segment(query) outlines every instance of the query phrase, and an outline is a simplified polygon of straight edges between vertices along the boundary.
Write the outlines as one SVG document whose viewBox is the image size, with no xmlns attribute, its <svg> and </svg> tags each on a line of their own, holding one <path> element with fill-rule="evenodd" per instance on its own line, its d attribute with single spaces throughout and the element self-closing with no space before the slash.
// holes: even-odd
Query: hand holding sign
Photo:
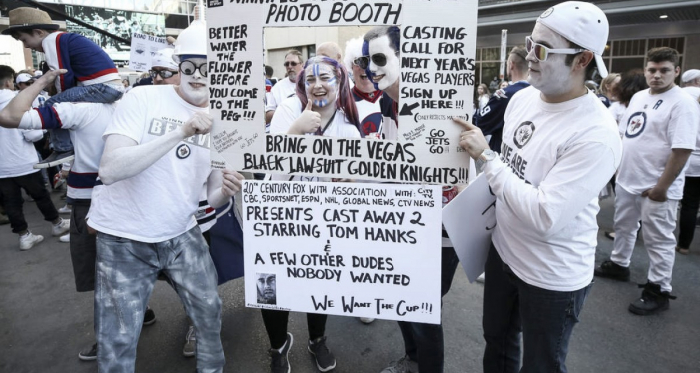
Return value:
<svg viewBox="0 0 700 373">
<path fill-rule="evenodd" d="M 321 125 L 321 115 L 318 113 L 312 110 L 313 105 L 311 97 L 309 97 L 308 102 L 305 109 L 299 117 L 293 122 L 291 128 L 290 126 L 289 134 L 295 134 L 299 135 L 316 132 Z"/>
<path fill-rule="evenodd" d="M 466 129 L 467 130 L 461 132 L 460 137 L 459 145 L 466 150 L 473 159 L 477 159 L 481 155 L 484 150 L 489 149 L 489 145 L 480 129 L 474 125 L 468 122 L 458 118 L 454 118 L 453 121 Z"/>
<path fill-rule="evenodd" d="M 230 197 L 233 196 L 240 191 L 242 186 L 242 182 L 245 178 L 243 175 L 235 171 L 228 169 L 223 169 L 222 172 L 223 176 L 222 189 L 222 194 Z"/>
</svg>

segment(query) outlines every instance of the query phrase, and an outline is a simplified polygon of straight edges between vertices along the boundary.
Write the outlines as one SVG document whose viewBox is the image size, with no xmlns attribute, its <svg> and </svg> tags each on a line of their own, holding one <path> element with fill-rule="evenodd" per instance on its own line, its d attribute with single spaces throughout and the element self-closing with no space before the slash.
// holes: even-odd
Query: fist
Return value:
<svg viewBox="0 0 700 373">
<path fill-rule="evenodd" d="M 210 132 L 213 121 L 213 119 L 210 114 L 203 112 L 198 111 L 181 127 L 183 134 L 184 138 L 187 138 L 197 134 L 205 134 Z"/>
</svg>

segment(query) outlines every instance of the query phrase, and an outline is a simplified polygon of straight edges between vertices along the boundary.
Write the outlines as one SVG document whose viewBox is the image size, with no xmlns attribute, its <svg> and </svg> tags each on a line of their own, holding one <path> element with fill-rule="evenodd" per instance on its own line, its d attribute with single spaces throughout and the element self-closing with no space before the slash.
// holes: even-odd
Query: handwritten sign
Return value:
<svg viewBox="0 0 700 373">
<path fill-rule="evenodd" d="M 247 307 L 432 323 L 440 323 L 441 228 L 440 224 L 441 190 L 439 186 L 418 186 L 414 185 L 245 181 L 243 188 L 243 224 L 245 255 L 245 294 Z"/>
<path fill-rule="evenodd" d="M 167 38 L 137 33 L 132 34 L 131 50 L 129 62 L 129 68 L 136 71 L 148 71 L 151 67 L 152 57 L 157 51 L 168 47 Z"/>
<path fill-rule="evenodd" d="M 419 183 L 450 184 L 466 183 L 468 176 L 468 157 L 457 144 L 461 128 L 452 122 L 453 117 L 471 120 L 473 86 L 475 82 L 476 31 L 478 0 L 428 0 L 379 1 L 361 0 L 352 2 L 303 0 L 291 2 L 283 1 L 211 0 L 207 11 L 210 88 L 210 109 L 215 121 L 213 127 L 213 152 L 219 152 L 231 166 L 239 170 L 284 174 L 352 178 Z M 328 138 L 320 141 L 284 135 L 266 135 L 264 119 L 263 40 L 261 36 L 267 27 L 319 26 L 396 25 L 401 29 L 400 61 L 400 94 L 397 113 L 399 125 L 397 133 L 378 145 L 370 145 L 371 140 L 355 140 Z"/>
<path fill-rule="evenodd" d="M 496 219 L 495 210 L 496 198 L 490 190 L 488 182 L 482 173 L 473 182 L 443 209 L 443 224 L 448 234 L 465 272 L 470 282 L 474 282 L 479 275 L 483 273 L 491 241 L 492 232 L 496 225 Z"/>
</svg>

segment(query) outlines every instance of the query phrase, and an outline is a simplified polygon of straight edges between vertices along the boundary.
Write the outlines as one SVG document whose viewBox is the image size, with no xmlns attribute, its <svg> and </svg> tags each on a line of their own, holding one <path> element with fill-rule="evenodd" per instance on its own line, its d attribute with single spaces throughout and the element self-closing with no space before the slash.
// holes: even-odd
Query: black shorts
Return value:
<svg viewBox="0 0 700 373">
<path fill-rule="evenodd" d="M 90 208 L 90 200 L 74 200 L 71 213 L 70 230 L 70 250 L 75 280 L 76 288 L 77 292 L 83 292 L 94 291 L 95 287 L 96 240 L 96 235 L 89 234 L 86 220 L 85 219 Z"/>
</svg>

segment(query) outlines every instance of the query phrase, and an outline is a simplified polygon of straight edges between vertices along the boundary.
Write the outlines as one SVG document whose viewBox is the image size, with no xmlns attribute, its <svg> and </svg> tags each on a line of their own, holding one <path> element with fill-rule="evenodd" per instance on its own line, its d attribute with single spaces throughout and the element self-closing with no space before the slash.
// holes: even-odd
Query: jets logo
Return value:
<svg viewBox="0 0 700 373">
<path fill-rule="evenodd" d="M 520 149 L 521 149 L 529 142 L 533 135 L 535 128 L 534 123 L 527 121 L 521 124 L 515 131 L 513 139 L 514 144 Z"/>
<path fill-rule="evenodd" d="M 645 112 L 636 112 L 629 117 L 625 134 L 625 137 L 629 138 L 633 138 L 639 136 L 644 130 L 646 123 L 647 118 Z"/>
<path fill-rule="evenodd" d="M 184 144 L 181 145 L 176 148 L 176 156 L 180 159 L 184 159 L 188 157 L 191 153 L 191 151 L 188 145 Z"/>
</svg>

